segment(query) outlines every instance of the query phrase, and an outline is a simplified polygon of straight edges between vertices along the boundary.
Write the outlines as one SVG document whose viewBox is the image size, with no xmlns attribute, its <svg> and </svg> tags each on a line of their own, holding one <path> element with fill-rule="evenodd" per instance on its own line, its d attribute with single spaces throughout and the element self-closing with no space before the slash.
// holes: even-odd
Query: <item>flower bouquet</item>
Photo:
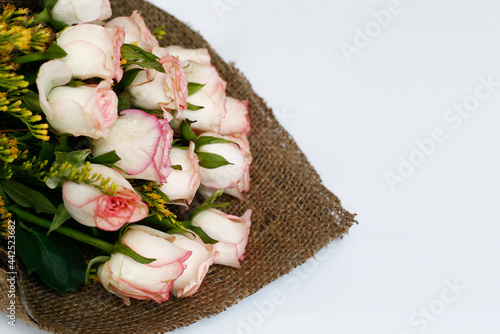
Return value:
<svg viewBox="0 0 500 334">
<path fill-rule="evenodd" d="M 7 281 L 10 273 L 16 272 L 15 292 L 12 301 L 7 295 L 0 298 L 1 305 L 17 304 L 18 317 L 51 331 L 67 333 L 144 333 L 170 330 L 218 313 L 301 263 L 334 238 L 346 232 L 354 221 L 353 216 L 342 208 L 338 199 L 323 187 L 319 178 L 297 147 L 237 70 L 224 63 L 201 37 L 167 14 L 142 1 L 117 2 L 112 11 L 108 1 L 99 0 L 78 9 L 78 1 L 49 1 L 41 11 L 28 12 L 15 7 L 5 7 L 3 11 L 2 74 L 0 140 L 3 168 L 0 177 L 4 234 L 2 273 Z M 249 172 L 253 156 L 251 188 Z M 10 283 L 1 288 L 10 292 Z"/>
</svg>

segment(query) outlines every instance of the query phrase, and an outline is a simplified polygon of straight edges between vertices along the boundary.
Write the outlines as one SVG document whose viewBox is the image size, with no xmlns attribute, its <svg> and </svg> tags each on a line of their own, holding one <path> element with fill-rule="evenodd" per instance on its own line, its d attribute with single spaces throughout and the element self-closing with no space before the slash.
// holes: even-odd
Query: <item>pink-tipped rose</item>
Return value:
<svg viewBox="0 0 500 334">
<path fill-rule="evenodd" d="M 248 169 L 247 162 L 244 151 L 235 143 L 214 143 L 201 146 L 198 150 L 200 152 L 205 152 L 219 155 L 226 159 L 230 164 L 215 168 L 200 168 L 201 178 L 201 184 L 206 187 L 215 189 L 230 188 L 237 186 L 239 182 L 243 179 Z M 203 133 L 200 137 L 207 136 L 223 139 L 232 140 L 228 137 L 221 136 L 215 133 L 207 133 Z"/>
<path fill-rule="evenodd" d="M 240 262 L 244 257 L 245 250 L 248 240 L 251 224 L 251 216 L 252 210 L 247 210 L 241 218 L 233 215 L 228 215 L 219 210 L 211 208 L 203 211 L 194 216 L 192 220 L 192 225 L 199 227 L 211 238 L 218 241 L 214 246 L 219 253 L 219 258 L 213 262 L 219 264 L 240 268 Z"/>
<path fill-rule="evenodd" d="M 179 298 L 192 296 L 200 288 L 201 284 L 207 273 L 210 266 L 218 257 L 218 253 L 213 245 L 204 244 L 202 240 L 197 235 L 186 233 L 182 234 L 172 234 L 176 237 L 172 244 L 192 252 L 191 256 L 185 262 L 186 267 L 182 275 L 174 281 L 172 292 L 174 296 Z"/>
<path fill-rule="evenodd" d="M 135 10 L 130 17 L 122 16 L 124 17 L 118 17 L 108 22 L 105 26 L 107 28 L 111 28 L 117 26 L 123 27 L 125 34 L 125 43 L 130 44 L 135 44 L 144 50 L 148 52 L 152 52 L 153 48 L 159 46 L 159 42 L 152 34 L 145 24 L 144 20 L 139 13 Z"/>
<path fill-rule="evenodd" d="M 197 155 L 194 152 L 194 143 L 190 142 L 189 150 L 173 147 L 170 151 L 169 157 L 172 167 L 176 165 L 181 167 L 181 169 L 172 169 L 165 182 L 159 189 L 175 204 L 184 205 L 189 205 L 194 197 L 199 187 L 201 179 L 200 168 Z"/>
<path fill-rule="evenodd" d="M 134 190 L 130 183 L 117 172 L 112 169 L 102 165 L 95 164 L 91 164 L 91 174 L 96 173 L 102 175 L 102 179 L 110 178 L 110 184 L 115 184 L 118 188 L 117 194 L 113 196 L 104 193 L 100 190 L 92 185 L 70 181 L 65 181 L 62 189 L 64 205 L 67 210 L 73 219 L 84 225 L 94 227 L 108 231 L 115 231 L 121 228 L 125 224 L 131 222 L 136 222 L 145 218 L 148 214 L 148 207 Z"/>
<path fill-rule="evenodd" d="M 169 55 L 167 55 L 159 59 L 166 73 L 159 72 L 153 69 L 149 69 L 139 72 L 127 90 L 131 96 L 133 104 L 146 109 L 164 111 L 164 118 L 170 118 L 170 113 L 174 114 L 178 117 L 182 117 L 182 112 L 188 106 L 186 101 L 188 93 L 187 87 L 187 81 L 183 66 L 179 59 Z"/>
<path fill-rule="evenodd" d="M 219 75 L 215 67 L 210 64 L 210 57 L 206 49 L 198 49 L 190 50 L 176 46 L 166 48 L 170 55 L 179 57 L 183 64 L 188 82 L 197 83 L 205 86 L 193 94 L 188 96 L 187 102 L 203 109 L 193 110 L 185 109 L 181 119 L 174 119 L 172 126 L 178 128 L 183 118 L 196 122 L 191 124 L 191 128 L 195 133 L 199 134 L 203 132 L 219 132 L 221 123 L 226 114 L 226 83 Z"/>
<path fill-rule="evenodd" d="M 112 14 L 110 2 L 109 0 L 88 0 L 84 1 L 78 0 L 58 0 L 51 10 L 51 16 L 56 20 L 69 25 L 77 23 L 83 23 L 108 19 Z"/>
<path fill-rule="evenodd" d="M 63 62 L 59 60 L 53 60 L 43 64 L 40 68 L 36 82 L 38 89 L 40 106 L 45 114 L 50 125 L 57 131 L 63 133 L 69 133 L 75 136 L 87 136 L 93 138 L 99 138 L 108 135 L 109 127 L 114 123 L 117 118 L 117 112 L 118 98 L 107 81 L 103 81 L 96 86 L 81 86 L 75 87 L 65 86 L 71 79 L 72 72 L 70 68 Z"/>
<path fill-rule="evenodd" d="M 173 131 L 169 125 L 168 120 L 160 119 L 141 110 L 129 109 L 121 112 L 119 117 L 109 130 L 109 136 L 105 138 L 101 138 L 93 141 L 93 153 L 95 157 L 113 151 L 121 158 L 116 165 L 127 173 L 123 177 L 131 179 L 141 179 L 155 181 L 160 184 L 164 183 L 171 170 L 171 166 L 169 158 L 169 153 L 173 139 Z"/>
<path fill-rule="evenodd" d="M 64 49 L 67 55 L 61 59 L 72 69 L 73 77 L 81 79 L 100 78 L 111 82 L 114 79 L 120 81 L 123 75 L 123 71 L 120 65 L 120 59 L 121 55 L 120 48 L 123 43 L 124 37 L 124 30 L 120 27 L 109 30 L 99 25 L 93 24 L 82 24 L 66 28 L 57 36 L 57 45 Z"/>
<path fill-rule="evenodd" d="M 173 244 L 175 237 L 149 227 L 140 225 L 135 225 L 128 228 L 120 241 L 128 246 L 137 253 L 147 258 L 157 259 L 149 264 L 142 264 L 121 253 L 113 253 L 108 261 L 98 267 L 97 274 L 99 280 L 108 291 L 122 298 L 126 305 L 130 305 L 130 298 L 141 300 L 154 300 L 159 303 L 168 300 L 174 281 L 180 277 L 184 270 L 186 260 L 191 256 L 191 251 L 177 246 Z"/>
<path fill-rule="evenodd" d="M 235 186 L 229 187 L 224 188 L 224 193 L 237 198 L 241 201 L 245 200 L 244 193 L 249 192 L 250 184 L 250 166 L 252 162 L 252 156 L 250 150 L 250 145 L 247 136 L 243 133 L 231 136 L 225 136 L 224 138 L 232 141 L 238 144 L 239 148 L 243 155 L 244 159 L 244 170 L 243 174 L 241 178 Z M 212 187 L 201 186 L 199 190 L 201 194 L 207 197 L 211 196 L 217 189 Z"/>
<path fill-rule="evenodd" d="M 250 119 L 248 115 L 248 100 L 242 101 L 231 97 L 227 97 L 226 104 L 226 116 L 222 120 L 219 132 L 219 134 L 224 135 L 231 135 L 244 134 L 248 136 L 250 133 L 251 128 L 250 123 Z"/>
</svg>

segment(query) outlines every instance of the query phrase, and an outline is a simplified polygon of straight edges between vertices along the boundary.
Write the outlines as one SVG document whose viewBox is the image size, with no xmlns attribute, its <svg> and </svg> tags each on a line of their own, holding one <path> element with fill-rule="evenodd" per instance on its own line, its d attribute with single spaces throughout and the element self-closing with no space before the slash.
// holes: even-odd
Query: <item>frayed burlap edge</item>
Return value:
<svg viewBox="0 0 500 334">
<path fill-rule="evenodd" d="M 241 270 L 222 266 L 212 266 L 200 290 L 194 297 L 186 299 L 172 299 L 161 304 L 150 301 L 133 301 L 130 307 L 125 306 L 121 300 L 105 291 L 100 285 L 96 284 L 64 297 L 47 287 L 34 275 L 28 276 L 22 265 L 18 267 L 18 289 L 23 292 L 26 309 L 18 312 L 18 318 L 53 333 L 76 334 L 140 334 L 164 332 L 186 326 L 203 318 L 214 316 L 278 278 L 304 262 L 334 239 L 343 236 L 355 222 L 354 215 L 343 209 L 339 199 L 322 185 L 319 176 L 291 137 L 278 123 L 270 110 L 259 96 L 255 94 L 246 78 L 233 66 L 226 63 L 215 53 L 201 36 L 173 17 L 150 4 L 140 0 L 122 1 L 114 0 L 112 4 L 115 16 L 130 15 L 135 8 L 142 14 L 150 28 L 166 26 L 167 37 L 161 43 L 169 46 L 175 44 L 191 48 L 207 48 L 212 56 L 212 62 L 228 85 L 227 95 L 244 100 L 248 99 L 252 128 L 250 140 L 254 160 L 251 168 L 252 182 L 250 191 L 245 202 L 234 201 L 226 212 L 240 215 L 248 208 L 253 209 L 253 224 L 246 253 Z M 5 285 L 2 278 L 0 305 L 3 310 L 6 303 Z M 18 297 L 19 305 L 24 304 Z"/>
</svg>

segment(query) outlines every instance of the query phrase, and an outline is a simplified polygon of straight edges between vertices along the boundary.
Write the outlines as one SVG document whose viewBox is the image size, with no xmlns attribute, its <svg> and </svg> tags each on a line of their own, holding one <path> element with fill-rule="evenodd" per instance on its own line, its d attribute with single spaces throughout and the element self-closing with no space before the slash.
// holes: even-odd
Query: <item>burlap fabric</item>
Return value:
<svg viewBox="0 0 500 334">
<path fill-rule="evenodd" d="M 227 83 L 227 94 L 238 99 L 248 99 L 252 124 L 251 147 L 254 160 L 251 168 L 252 182 L 247 200 L 243 204 L 236 201 L 225 211 L 240 215 L 248 208 L 253 209 L 252 219 L 253 223 L 245 258 L 240 269 L 221 266 L 212 266 L 199 292 L 193 298 L 168 300 L 160 305 L 153 301 L 133 301 L 129 308 L 117 297 L 105 291 L 99 283 L 63 297 L 47 287 L 34 275 L 29 276 L 18 259 L 17 298 L 17 317 L 29 323 L 54 333 L 133 334 L 163 332 L 186 326 L 203 318 L 213 316 L 253 293 L 304 262 L 332 240 L 348 232 L 349 227 L 355 222 L 354 215 L 343 209 L 338 198 L 322 185 L 320 178 L 289 134 L 281 127 L 261 98 L 255 94 L 246 78 L 233 66 L 227 64 L 215 53 L 201 36 L 173 17 L 150 4 L 140 0 L 112 1 L 114 16 L 129 15 L 137 8 L 150 27 L 166 26 L 167 36 L 161 43 L 179 45 L 191 48 L 207 48 L 212 56 L 212 62 Z M 3 255 L 0 283 L 0 306 L 5 313 L 8 301 L 5 273 L 6 263 Z"/>
</svg>

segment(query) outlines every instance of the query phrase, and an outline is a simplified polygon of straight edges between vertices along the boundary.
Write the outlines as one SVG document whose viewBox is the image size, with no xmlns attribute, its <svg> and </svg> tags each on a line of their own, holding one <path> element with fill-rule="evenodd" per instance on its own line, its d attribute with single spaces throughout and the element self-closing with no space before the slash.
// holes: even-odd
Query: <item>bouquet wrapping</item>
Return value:
<svg viewBox="0 0 500 334">
<path fill-rule="evenodd" d="M 132 20 L 134 9 L 149 19 L 145 22 L 152 27 L 165 26 L 167 45 L 181 45 L 165 48 L 169 55 L 158 53 L 158 57 L 165 58 L 164 66 L 180 69 L 196 64 L 206 65 L 207 55 L 221 79 L 219 83 L 204 86 L 199 98 L 195 99 L 179 89 L 174 89 L 173 100 L 162 105 L 162 118 L 169 123 L 152 125 L 153 121 L 147 122 L 151 128 L 163 133 L 163 144 L 158 145 L 156 152 L 161 152 L 173 142 L 168 133 L 184 134 L 201 141 L 206 137 L 227 140 L 218 142 L 223 148 L 217 152 L 236 159 L 222 175 L 243 175 L 220 183 L 220 176 L 211 169 L 205 175 L 191 164 L 196 144 L 190 144 L 176 154 L 169 154 L 170 159 L 162 169 L 154 162 L 166 160 L 155 153 L 147 166 L 126 171 L 127 175 L 139 174 L 138 179 L 161 183 L 179 170 L 176 165 L 187 171 L 194 170 L 181 186 L 173 187 L 184 192 L 193 184 L 200 183 L 198 196 L 182 194 L 171 201 L 181 205 L 190 203 L 196 207 L 202 207 L 207 196 L 218 195 L 221 191 L 245 201 L 235 200 L 225 214 L 216 208 L 206 208 L 195 215 L 190 227 L 200 229 L 217 244 L 200 243 L 198 234 L 166 234 L 148 231 L 151 227 L 129 228 L 121 240 L 141 256 L 174 265 L 169 271 L 170 277 L 169 291 L 177 297 L 193 296 L 187 299 L 173 299 L 161 304 L 154 302 L 166 299 L 163 287 L 149 290 L 147 297 L 136 294 L 143 282 L 127 282 L 126 289 L 118 284 L 126 280 L 127 272 L 121 272 L 124 278 L 114 282 L 113 269 L 124 255 L 120 252 L 115 253 L 97 271 L 106 289 L 123 298 L 150 299 L 128 308 L 115 296 L 101 294 L 102 288 L 95 284 L 63 297 L 46 287 L 32 275 L 21 274 L 17 283 L 23 296 L 19 303 L 24 305 L 29 317 L 45 328 L 60 332 L 147 332 L 173 329 L 219 312 L 300 264 L 331 240 L 346 232 L 354 221 L 353 216 L 342 208 L 337 198 L 322 186 L 319 178 L 288 134 L 280 127 L 269 110 L 238 71 L 224 63 L 199 36 L 167 14 L 142 1 L 131 1 L 117 7 L 120 13 L 114 10 L 115 17 L 123 14 Z M 227 105 L 236 110 L 249 110 L 252 123 L 252 134 L 249 142 L 244 138 L 250 128 L 243 122 L 217 126 L 200 118 L 189 127 L 181 120 L 194 118 L 198 113 L 187 105 L 198 106 L 204 103 L 212 115 L 225 115 Z M 131 201 L 138 203 L 127 187 L 117 183 L 124 195 L 119 204 L 128 208 L 127 223 L 145 218 L 141 205 L 130 206 Z M 204 221 L 206 217 L 237 225 L 242 237 L 218 236 Z M 107 127 L 108 117 L 104 116 L 86 128 L 83 135 L 100 141 L 102 132 L 113 133 L 113 125 Z M 146 71 L 132 80 L 129 91 L 139 102 L 145 93 L 141 86 L 146 82 L 153 83 L 158 80 Z M 110 232 L 119 224 L 121 217 L 102 215 L 101 219 L 90 220 L 81 218 L 89 226 L 103 226 Z M 174 257 L 162 260 L 149 246 L 157 242 L 177 247 L 180 251 L 170 253 Z M 71 188 L 85 186 L 74 182 L 67 185 L 65 203 L 70 207 L 81 208 L 80 198 L 75 199 L 70 196 L 82 192 Z M 106 106 L 115 102 L 114 97 L 101 92 L 109 92 L 109 87 L 99 84 L 91 94 L 103 96 L 104 114 Z M 98 145 L 103 150 L 125 156 L 132 152 L 104 140 Z M 123 76 L 113 60 L 102 75 L 102 82 Z M 119 117 L 125 123 L 141 119 L 141 109 L 126 109 Z M 84 311 L 87 319 L 100 318 L 91 329 L 76 320 Z M 179 268 L 188 267 L 193 279 L 179 280 Z M 57 308 L 62 309 L 68 317 L 57 321 L 51 311 Z M 209 51 L 186 56 L 186 48 L 204 48 Z M 146 313 L 157 320 L 136 325 L 138 319 Z M 231 98 L 222 106 L 218 102 L 223 88 Z M 129 240 L 141 240 L 145 236 L 156 241 L 146 241 L 144 249 Z M 42 302 L 35 297 L 39 291 L 46 291 L 47 298 Z M 114 174 L 125 168 L 117 165 L 104 173 Z M 159 48 L 145 38 L 143 48 Z M 67 78 L 57 78 L 55 87 L 61 87 Z M 222 249 L 234 249 L 236 252 L 220 256 Z M 215 143 L 198 152 L 217 154 L 209 148 Z M 250 210 L 246 209 L 252 209 L 252 227 L 248 236 Z M 186 72 L 186 80 L 197 78 L 196 74 Z M 249 169 L 252 173 L 252 185 L 248 187 Z M 246 252 L 241 246 L 250 238 Z M 140 108 L 150 110 L 145 106 L 150 99 L 146 99 Z M 166 189 L 172 198 L 177 191 Z M 205 275 L 204 284 L 195 279 Z M 219 261 L 227 266 L 211 266 Z M 238 134 L 231 133 L 231 128 L 238 128 Z M 133 265 L 149 266 L 133 261 Z M 244 251 L 246 260 L 240 262 Z M 199 246 L 188 249 L 188 244 Z M 111 41 L 121 38 L 110 36 Z M 218 116 L 211 116 L 206 119 L 212 120 Z M 162 78 L 161 82 L 173 82 Z"/>
</svg>

